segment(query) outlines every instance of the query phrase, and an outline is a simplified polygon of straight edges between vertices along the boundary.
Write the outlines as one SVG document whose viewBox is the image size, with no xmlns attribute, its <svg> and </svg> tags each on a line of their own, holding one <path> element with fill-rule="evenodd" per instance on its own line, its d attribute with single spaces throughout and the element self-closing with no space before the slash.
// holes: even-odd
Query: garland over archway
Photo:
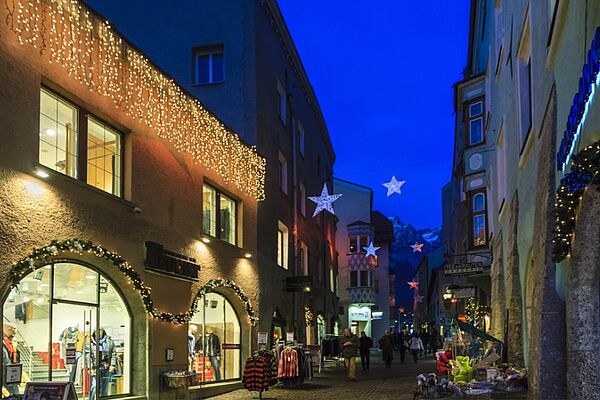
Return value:
<svg viewBox="0 0 600 400">
<path fill-rule="evenodd" d="M 555 262 L 559 262 L 565 259 L 569 254 L 571 250 L 572 242 L 576 221 L 576 214 L 585 189 L 591 184 L 595 185 L 596 190 L 600 190 L 600 151 L 600 140 L 590 145 L 573 157 L 573 164 L 569 172 L 562 178 L 560 186 L 557 191 L 557 200 L 555 213 L 556 217 L 554 235 L 553 241 L 554 245 L 553 253 Z"/>
<path fill-rule="evenodd" d="M 33 252 L 13 266 L 9 273 L 10 287 L 15 288 L 25 276 L 46 264 L 62 253 L 72 253 L 80 255 L 87 253 L 106 260 L 113 264 L 122 273 L 126 276 L 129 282 L 140 295 L 146 309 L 150 316 L 165 322 L 176 324 L 184 324 L 189 322 L 197 310 L 196 305 L 198 297 L 215 288 L 221 286 L 230 288 L 237 294 L 244 303 L 247 312 L 252 326 L 259 319 L 254 315 L 254 310 L 246 294 L 233 281 L 214 279 L 210 281 L 200 289 L 189 310 L 183 313 L 176 314 L 160 311 L 155 308 L 151 295 L 151 288 L 143 283 L 139 274 L 119 255 L 89 241 L 78 239 L 68 239 L 63 241 L 52 241 L 48 246 L 40 248 L 34 248 Z"/>
<path fill-rule="evenodd" d="M 256 315 L 253 307 L 248 297 L 245 293 L 234 281 L 225 279 L 211 279 L 198 290 L 193 305 L 195 311 L 197 308 L 197 303 L 200 299 L 200 298 L 208 293 L 216 291 L 214 289 L 221 287 L 227 288 L 232 290 L 244 304 L 247 315 L 252 326 L 255 326 L 259 319 Z"/>
</svg>

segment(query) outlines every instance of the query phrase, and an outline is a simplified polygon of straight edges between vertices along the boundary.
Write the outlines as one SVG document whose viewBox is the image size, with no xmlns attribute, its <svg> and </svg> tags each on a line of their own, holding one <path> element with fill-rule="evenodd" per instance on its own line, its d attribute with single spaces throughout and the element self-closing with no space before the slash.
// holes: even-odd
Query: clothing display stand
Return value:
<svg viewBox="0 0 600 400">
<path fill-rule="evenodd" d="M 264 350 L 259 350 L 246 360 L 242 382 L 243 383 L 243 387 L 252 392 L 256 391 L 259 395 L 258 399 L 263 399 L 262 394 L 277 383 L 277 369 L 276 356 L 272 351 Z"/>
<path fill-rule="evenodd" d="M 327 361 L 331 361 L 335 362 L 337 367 L 341 366 L 344 361 L 340 354 L 342 349 L 340 336 L 332 334 L 328 334 L 321 340 L 321 350 L 322 362 L 323 366 Z"/>
</svg>

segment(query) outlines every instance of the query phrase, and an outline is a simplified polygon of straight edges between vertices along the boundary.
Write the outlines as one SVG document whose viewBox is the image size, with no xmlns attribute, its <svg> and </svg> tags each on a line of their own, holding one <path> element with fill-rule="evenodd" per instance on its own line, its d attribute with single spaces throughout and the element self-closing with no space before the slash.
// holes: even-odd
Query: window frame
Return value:
<svg viewBox="0 0 600 400">
<path fill-rule="evenodd" d="M 548 30 L 547 47 L 550 47 L 554 33 L 555 29 L 559 6 L 560 0 L 545 0 L 548 1 L 548 7 L 547 9 L 548 13 L 548 18 L 549 25 Z M 550 9 L 551 3 L 553 1 L 555 1 L 553 10 Z"/>
<path fill-rule="evenodd" d="M 125 162 L 126 134 L 123 129 L 119 129 L 113 124 L 82 106 L 80 101 L 73 100 L 71 95 L 67 96 L 60 92 L 46 85 L 41 85 L 39 91 L 39 104 L 41 104 L 41 96 L 43 91 L 72 107 L 76 110 L 78 127 L 77 132 L 76 176 L 72 176 L 45 165 L 40 162 L 40 139 L 38 133 L 37 144 L 37 165 L 56 174 L 80 181 L 88 187 L 110 196 L 121 199 L 124 199 L 125 183 Z M 88 131 L 89 127 L 88 121 L 91 117 L 98 123 L 104 125 L 118 135 L 120 139 L 120 148 L 119 155 L 120 159 L 119 178 L 119 194 L 114 194 L 90 184 L 87 179 L 88 165 L 88 143 L 89 135 Z M 40 107 L 38 114 L 38 125 L 41 120 L 42 112 Z"/>
<path fill-rule="evenodd" d="M 237 247 L 239 247 L 239 225 L 238 221 L 239 209 L 239 201 L 238 199 L 223 191 L 214 185 L 207 181 L 204 181 L 202 187 L 206 186 L 215 192 L 215 235 L 213 235 L 209 232 L 204 232 L 204 215 L 202 215 L 202 234 L 209 236 L 214 239 L 219 240 Z M 223 196 L 234 203 L 235 217 L 234 215 L 235 226 L 234 243 L 229 242 L 221 237 L 221 217 L 220 208 L 221 196 Z M 202 210 L 204 210 L 204 198 L 202 198 Z"/>
<path fill-rule="evenodd" d="M 359 275 L 357 270 L 352 270 L 350 271 L 349 282 L 349 287 L 352 288 L 356 288 L 360 287 L 359 284 Z M 353 282 L 353 276 L 354 278 L 354 285 Z"/>
<path fill-rule="evenodd" d="M 528 55 L 527 58 L 518 58 L 518 77 L 517 81 L 518 89 L 518 109 L 519 147 L 519 154 L 522 155 L 524 151 L 530 135 L 533 125 L 533 104 L 532 81 L 531 55 Z M 523 75 L 523 70 L 526 70 L 527 78 L 526 88 L 524 88 Z M 528 126 L 524 127 L 524 110 L 528 115 Z M 524 94 L 523 90 L 527 90 L 527 104 L 522 103 Z"/>
<path fill-rule="evenodd" d="M 192 52 L 192 61 L 193 65 L 192 70 L 192 81 L 193 86 L 202 86 L 220 84 L 226 82 L 225 69 L 225 57 L 224 46 L 221 44 L 214 44 L 216 45 L 200 46 L 193 47 Z M 206 82 L 200 82 L 199 77 L 199 66 L 198 62 L 200 56 L 208 56 L 209 58 L 208 64 L 209 68 L 208 74 L 210 79 Z M 214 66 L 213 57 L 216 55 L 222 55 L 222 80 L 218 81 L 214 80 Z"/>
<path fill-rule="evenodd" d="M 465 102 L 464 113 L 465 128 L 466 132 L 465 138 L 467 146 L 465 147 L 472 147 L 479 146 L 485 144 L 486 140 L 485 129 L 485 100 L 483 95 Z M 478 119 L 482 120 L 481 121 L 481 141 L 474 143 L 472 142 L 471 131 L 471 124 Z M 475 115 L 471 115 L 471 107 L 477 103 L 481 103 L 481 112 Z"/>
<path fill-rule="evenodd" d="M 483 248 L 488 246 L 488 234 L 489 230 L 488 221 L 488 202 L 486 189 L 485 187 L 469 192 L 469 248 L 474 249 Z M 474 230 L 475 226 L 475 218 L 483 215 L 484 223 L 484 243 L 480 244 L 475 244 L 475 234 Z M 482 195 L 484 201 L 483 206 L 483 210 L 478 211 L 474 211 L 475 198 L 480 195 Z"/>
<path fill-rule="evenodd" d="M 282 192 L 287 195 L 289 192 L 288 162 L 286 158 L 280 150 L 278 155 L 279 181 L 279 187 Z"/>
<path fill-rule="evenodd" d="M 306 199 L 307 199 L 305 186 L 302 181 L 299 184 L 299 194 L 300 200 L 299 198 L 300 208 L 300 214 L 304 217 L 306 217 Z"/>
<path fill-rule="evenodd" d="M 276 262 L 278 266 L 284 269 L 289 270 L 289 265 L 288 261 L 289 259 L 289 228 L 282 222 L 278 220 L 277 239 L 277 247 Z M 281 237 L 279 236 L 281 232 Z"/>
<path fill-rule="evenodd" d="M 284 126 L 287 126 L 287 96 L 285 88 L 279 79 L 277 81 L 278 104 L 278 111 L 279 117 Z"/>
<path fill-rule="evenodd" d="M 305 154 L 305 133 L 303 125 L 299 122 L 298 123 L 298 150 L 300 155 L 304 160 Z"/>
</svg>

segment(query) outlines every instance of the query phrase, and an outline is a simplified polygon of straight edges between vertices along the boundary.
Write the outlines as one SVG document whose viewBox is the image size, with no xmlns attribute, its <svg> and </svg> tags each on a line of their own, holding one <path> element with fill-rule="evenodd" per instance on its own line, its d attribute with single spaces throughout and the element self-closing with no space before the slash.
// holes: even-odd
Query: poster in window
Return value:
<svg viewBox="0 0 600 400">
<path fill-rule="evenodd" d="M 23 400 L 78 400 L 72 383 L 68 382 L 28 382 L 26 386 L 24 395 L 23 396 Z"/>
</svg>

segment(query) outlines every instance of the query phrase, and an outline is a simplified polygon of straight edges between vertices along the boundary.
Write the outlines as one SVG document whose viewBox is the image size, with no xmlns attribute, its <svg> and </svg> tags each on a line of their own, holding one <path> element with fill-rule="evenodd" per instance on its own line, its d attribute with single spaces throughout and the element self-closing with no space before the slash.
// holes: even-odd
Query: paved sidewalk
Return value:
<svg viewBox="0 0 600 400">
<path fill-rule="evenodd" d="M 333 364 L 328 364 L 327 368 L 323 370 L 321 374 L 317 373 L 312 381 L 308 381 L 296 388 L 292 389 L 276 386 L 263 393 L 263 399 L 319 399 L 380 400 L 388 399 L 401 400 L 412 400 L 414 391 L 416 387 L 416 376 L 421 373 L 435 372 L 435 365 L 431 356 L 424 360 L 420 360 L 418 364 L 414 364 L 411 358 L 407 357 L 405 363 L 401 364 L 397 354 L 391 369 L 386 369 L 379 352 L 373 352 L 371 359 L 371 369 L 363 373 L 360 363 L 360 358 L 357 358 L 357 382 L 346 382 L 344 366 L 337 367 Z M 240 400 L 258 398 L 258 393 L 244 390 L 238 390 L 227 394 L 210 398 L 214 400 Z"/>
</svg>

